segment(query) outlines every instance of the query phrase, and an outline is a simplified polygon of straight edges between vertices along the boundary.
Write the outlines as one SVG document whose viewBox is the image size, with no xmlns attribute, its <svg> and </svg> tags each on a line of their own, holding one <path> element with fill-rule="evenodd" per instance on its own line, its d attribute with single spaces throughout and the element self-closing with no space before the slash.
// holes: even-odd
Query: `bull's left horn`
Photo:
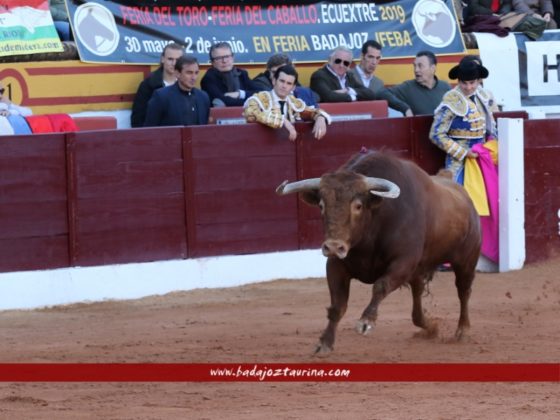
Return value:
<svg viewBox="0 0 560 420">
<path fill-rule="evenodd" d="M 294 182 L 289 184 L 287 180 L 285 181 L 277 187 L 276 192 L 279 195 L 283 195 L 297 192 L 306 191 L 319 188 L 320 178 L 311 178 L 313 179 L 308 179 Z"/>
<path fill-rule="evenodd" d="M 397 198 L 400 194 L 400 188 L 394 183 L 385 179 L 372 177 L 365 177 L 365 181 L 368 188 L 371 194 L 380 196 L 386 198 Z"/>
</svg>

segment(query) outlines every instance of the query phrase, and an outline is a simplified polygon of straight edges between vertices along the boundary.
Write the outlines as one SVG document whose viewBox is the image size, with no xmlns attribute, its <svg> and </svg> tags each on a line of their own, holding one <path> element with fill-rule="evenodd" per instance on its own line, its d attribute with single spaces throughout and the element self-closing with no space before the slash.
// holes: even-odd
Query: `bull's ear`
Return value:
<svg viewBox="0 0 560 420">
<path fill-rule="evenodd" d="M 320 201 L 319 191 L 316 189 L 312 189 L 302 192 L 301 193 L 301 199 L 307 204 L 313 206 L 318 206 Z"/>
</svg>

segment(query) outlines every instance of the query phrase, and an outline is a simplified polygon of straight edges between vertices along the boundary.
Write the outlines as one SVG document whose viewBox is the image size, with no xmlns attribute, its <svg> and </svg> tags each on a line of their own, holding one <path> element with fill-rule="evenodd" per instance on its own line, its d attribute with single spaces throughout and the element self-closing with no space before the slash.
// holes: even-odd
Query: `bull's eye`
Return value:
<svg viewBox="0 0 560 420">
<path fill-rule="evenodd" d="M 362 211 L 363 206 L 362 202 L 358 201 L 356 201 L 353 206 L 355 211 L 359 211 L 358 212 Z"/>
<path fill-rule="evenodd" d="M 318 205 L 320 210 L 323 215 L 324 212 L 324 204 L 323 200 L 320 200 Z"/>
</svg>

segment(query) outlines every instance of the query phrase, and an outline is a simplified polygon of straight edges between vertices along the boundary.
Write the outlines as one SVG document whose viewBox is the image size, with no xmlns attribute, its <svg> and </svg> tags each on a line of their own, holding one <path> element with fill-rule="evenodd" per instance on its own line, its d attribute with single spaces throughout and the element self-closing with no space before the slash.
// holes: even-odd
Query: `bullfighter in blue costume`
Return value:
<svg viewBox="0 0 560 420">
<path fill-rule="evenodd" d="M 445 94 L 440 105 L 435 110 L 433 123 L 430 132 L 430 140 L 447 154 L 445 168 L 451 171 L 456 182 L 462 184 L 464 179 L 464 161 L 466 157 L 478 157 L 471 149 L 475 144 L 484 143 L 487 139 L 496 137 L 496 125 L 490 107 L 491 95 L 481 87 L 480 81 L 488 76 L 488 71 L 478 60 L 462 60 L 459 64 L 451 69 L 449 73 L 450 78 L 459 80 L 459 85 Z"/>
</svg>

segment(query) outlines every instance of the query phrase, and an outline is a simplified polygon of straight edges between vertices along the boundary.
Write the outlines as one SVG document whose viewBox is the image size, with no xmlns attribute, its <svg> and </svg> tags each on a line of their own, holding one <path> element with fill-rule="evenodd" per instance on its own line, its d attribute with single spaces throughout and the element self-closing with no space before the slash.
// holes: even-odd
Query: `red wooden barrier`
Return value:
<svg viewBox="0 0 560 420">
<path fill-rule="evenodd" d="M 79 131 L 104 130 L 113 130 L 117 129 L 117 121 L 115 117 L 111 116 L 92 116 L 88 117 L 85 116 L 81 117 L 72 117 Z"/>
<path fill-rule="evenodd" d="M 331 125 L 327 136 L 318 142 L 312 136 L 310 123 L 296 124 L 299 136 L 295 144 L 289 141 L 285 130 L 272 130 L 255 123 L 231 127 L 201 126 L 99 131 L 21 136 L 0 137 L 0 272 L 81 265 L 92 265 L 298 249 L 316 247 L 322 238 L 318 211 L 300 202 L 296 195 L 278 198 L 273 191 L 284 179 L 293 180 L 319 176 L 338 167 L 362 148 L 389 148 L 402 156 L 416 161 L 432 174 L 443 165 L 444 154 L 428 141 L 431 117 L 420 117 L 337 122 Z M 560 147 L 555 140 L 560 127 L 560 120 L 525 121 L 525 143 L 527 262 L 546 259 L 560 251 L 558 228 L 560 203 Z"/>
<path fill-rule="evenodd" d="M 279 200 L 275 193 L 275 187 L 284 179 L 296 179 L 295 145 L 287 139 L 286 130 L 272 130 L 257 124 L 247 124 L 242 126 L 217 128 L 211 126 L 187 128 L 185 151 L 188 176 L 187 200 L 189 204 L 187 218 L 188 226 L 189 256 L 238 254 L 297 249 L 297 217 L 295 200 Z M 309 130 L 309 126 L 302 125 L 297 128 Z"/>
<path fill-rule="evenodd" d="M 388 104 L 386 100 L 375 100 L 371 101 L 340 102 L 336 103 L 320 103 L 319 107 L 327 112 L 333 117 L 346 115 L 360 116 L 360 115 L 369 116 L 369 118 L 384 118 L 388 117 Z"/>
<path fill-rule="evenodd" d="M 177 127 L 163 130 L 154 128 L 141 130 L 95 131 L 72 133 L 68 135 L 70 191 L 70 223 L 71 231 L 70 252 L 72 265 L 80 266 L 183 258 L 187 257 L 181 128 Z"/>
<path fill-rule="evenodd" d="M 5 136 L 0 139 L 0 271 L 11 271 L 37 269 L 65 267 L 69 265 L 68 245 L 66 160 L 65 135 L 60 133 L 20 136 Z"/>
<path fill-rule="evenodd" d="M 208 124 L 213 124 L 226 125 L 229 124 L 245 124 L 245 119 L 243 115 L 243 106 L 238 106 L 236 107 L 222 107 L 210 108 Z"/>
<path fill-rule="evenodd" d="M 351 102 L 329 103 L 320 103 L 318 106 L 323 109 L 336 119 L 344 120 L 344 115 L 351 119 L 359 119 L 382 118 L 388 117 L 388 104 L 386 100 L 375 100 L 373 101 L 361 101 Z M 210 109 L 209 120 L 209 124 L 241 124 L 245 122 L 243 115 L 243 106 L 237 107 L 219 107 Z"/>
<path fill-rule="evenodd" d="M 543 260 L 559 254 L 560 249 L 560 172 L 559 168 L 560 156 L 560 144 L 557 140 L 560 129 L 560 119 L 551 119 L 549 120 L 528 120 L 524 121 L 525 151 L 525 221 L 527 261 L 534 261 Z"/>
</svg>

